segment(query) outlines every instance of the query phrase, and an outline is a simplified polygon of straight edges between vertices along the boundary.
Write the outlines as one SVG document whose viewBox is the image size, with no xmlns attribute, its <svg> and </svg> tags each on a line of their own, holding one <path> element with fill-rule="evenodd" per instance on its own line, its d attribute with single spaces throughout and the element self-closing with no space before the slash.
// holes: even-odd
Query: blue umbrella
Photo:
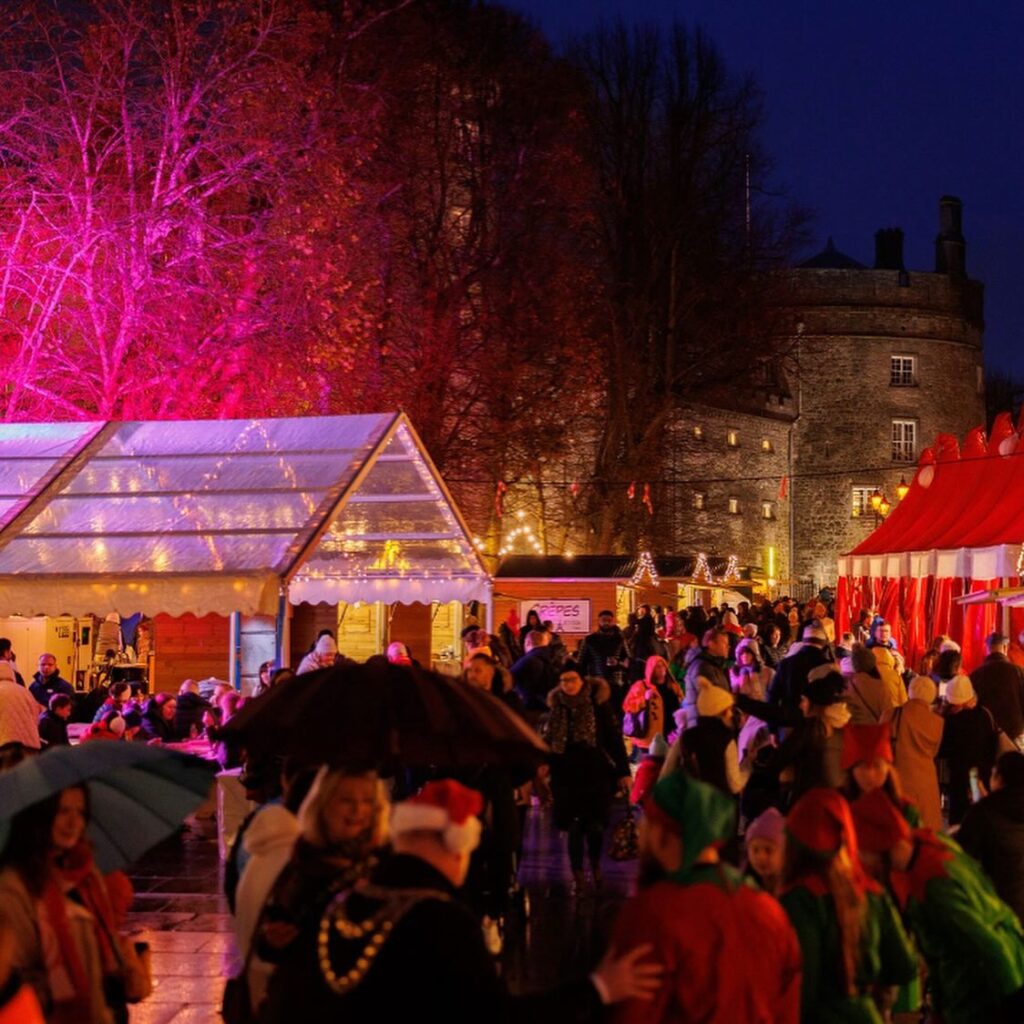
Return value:
<svg viewBox="0 0 1024 1024">
<path fill-rule="evenodd" d="M 124 868 L 176 830 L 187 816 L 199 807 L 209 795 L 217 765 L 199 758 L 143 744 L 99 740 L 72 747 L 59 747 L 28 759 L 0 775 L 0 850 L 6 843 L 12 817 L 23 809 L 40 802 L 69 787 L 82 784 L 88 787 L 90 802 L 90 823 L 88 832 L 97 865 L 104 872 Z"/>
</svg>

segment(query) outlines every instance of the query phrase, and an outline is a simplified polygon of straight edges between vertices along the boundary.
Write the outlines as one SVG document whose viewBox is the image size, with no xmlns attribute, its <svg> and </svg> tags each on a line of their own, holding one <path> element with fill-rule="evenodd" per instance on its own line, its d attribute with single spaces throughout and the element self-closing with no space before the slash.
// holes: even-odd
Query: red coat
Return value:
<svg viewBox="0 0 1024 1024">
<path fill-rule="evenodd" d="M 617 1024 L 798 1024 L 800 1018 L 801 956 L 796 934 L 777 900 L 743 883 L 736 871 L 723 865 L 695 867 L 690 885 L 663 880 L 641 891 L 622 908 L 612 935 L 611 948 L 625 951 L 645 942 L 654 944 L 653 957 L 665 966 L 665 982 L 652 1002 L 630 1000 L 616 1004 L 609 1018 Z"/>
</svg>

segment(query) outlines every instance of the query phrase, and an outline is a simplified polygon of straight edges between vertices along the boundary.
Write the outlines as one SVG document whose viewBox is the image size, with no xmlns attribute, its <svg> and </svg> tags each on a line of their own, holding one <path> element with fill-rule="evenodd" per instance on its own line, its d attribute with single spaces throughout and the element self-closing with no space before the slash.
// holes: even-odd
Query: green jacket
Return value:
<svg viewBox="0 0 1024 1024">
<path fill-rule="evenodd" d="M 987 1024 L 998 1017 L 1007 997 L 1024 987 L 1024 932 L 1015 914 L 999 897 L 978 864 L 950 839 L 927 832 L 917 832 L 913 858 L 907 872 L 892 871 L 890 877 L 893 892 L 926 962 L 935 998 L 935 1007 L 947 1024 Z"/>
<path fill-rule="evenodd" d="M 831 895 L 818 880 L 811 878 L 806 884 L 799 883 L 782 895 L 781 902 L 797 933 L 803 956 L 801 1019 L 804 1024 L 882 1024 L 882 1018 L 871 995 L 872 989 L 904 985 L 917 975 L 917 964 L 914 951 L 892 902 L 885 893 L 868 893 L 868 909 L 862 935 L 860 970 L 858 978 L 861 995 L 851 997 L 843 993 L 840 981 L 842 956 L 838 924 Z"/>
</svg>

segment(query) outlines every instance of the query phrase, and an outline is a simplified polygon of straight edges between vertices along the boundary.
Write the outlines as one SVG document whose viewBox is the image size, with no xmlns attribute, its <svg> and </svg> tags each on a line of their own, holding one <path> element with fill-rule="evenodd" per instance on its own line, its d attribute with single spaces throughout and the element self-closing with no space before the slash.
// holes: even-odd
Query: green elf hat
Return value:
<svg viewBox="0 0 1024 1024">
<path fill-rule="evenodd" d="M 715 787 L 694 779 L 682 772 L 675 772 L 658 782 L 645 803 L 645 812 L 683 837 L 683 863 L 680 870 L 683 874 L 692 867 L 695 860 L 707 847 L 724 843 L 733 835 L 736 825 L 736 803 Z"/>
</svg>

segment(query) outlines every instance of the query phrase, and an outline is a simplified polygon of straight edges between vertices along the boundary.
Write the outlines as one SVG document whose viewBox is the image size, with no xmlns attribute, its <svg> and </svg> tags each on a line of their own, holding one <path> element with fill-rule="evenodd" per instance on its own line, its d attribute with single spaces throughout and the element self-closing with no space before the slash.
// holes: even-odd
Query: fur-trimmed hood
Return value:
<svg viewBox="0 0 1024 1024">
<path fill-rule="evenodd" d="M 584 678 L 584 686 L 589 689 L 595 705 L 601 705 L 611 700 L 611 686 L 603 677 L 588 676 Z M 555 696 L 560 692 L 560 687 L 556 686 L 548 693 L 547 702 L 549 707 L 554 707 Z"/>
</svg>

